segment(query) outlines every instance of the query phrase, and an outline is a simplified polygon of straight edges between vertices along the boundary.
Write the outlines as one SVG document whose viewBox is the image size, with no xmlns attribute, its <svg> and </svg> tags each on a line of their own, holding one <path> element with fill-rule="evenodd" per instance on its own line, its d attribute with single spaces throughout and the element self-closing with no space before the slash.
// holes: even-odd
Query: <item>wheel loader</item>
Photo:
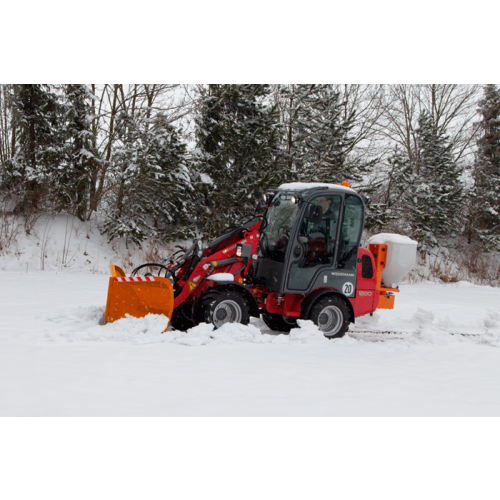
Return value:
<svg viewBox="0 0 500 500">
<path fill-rule="evenodd" d="M 311 319 L 328 338 L 342 337 L 357 317 L 373 313 L 377 308 L 392 309 L 399 282 L 415 263 L 416 243 L 403 236 L 382 234 L 370 240 L 369 249 L 360 246 L 365 216 L 365 200 L 344 181 L 342 185 L 294 183 L 285 184 L 264 194 L 265 209 L 244 219 L 204 246 L 196 238 L 188 249 L 180 250 L 161 263 L 146 263 L 137 267 L 128 278 L 120 267 L 112 265 L 104 320 L 109 323 L 128 316 L 142 317 L 148 314 L 163 314 L 166 318 L 165 326 L 184 331 L 202 322 L 211 323 L 216 329 L 229 322 L 248 324 L 251 317 L 261 317 L 271 330 L 286 332 L 297 326 L 297 319 Z"/>
</svg>

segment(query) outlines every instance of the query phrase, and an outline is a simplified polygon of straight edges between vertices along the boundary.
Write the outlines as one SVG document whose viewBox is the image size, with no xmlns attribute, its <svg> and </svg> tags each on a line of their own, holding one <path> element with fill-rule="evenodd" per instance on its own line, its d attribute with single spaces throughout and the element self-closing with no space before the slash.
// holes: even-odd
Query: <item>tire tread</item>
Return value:
<svg viewBox="0 0 500 500">
<path fill-rule="evenodd" d="M 326 307 L 330 305 L 338 307 L 341 311 L 343 316 L 343 322 L 339 331 L 333 335 L 326 335 L 324 336 L 331 339 L 343 337 L 349 328 L 350 320 L 350 313 L 346 303 L 343 299 L 335 295 L 327 295 L 329 296 L 324 296 L 317 300 L 312 307 L 309 314 L 309 319 L 312 320 L 318 327 L 319 317 L 322 310 Z"/>
</svg>

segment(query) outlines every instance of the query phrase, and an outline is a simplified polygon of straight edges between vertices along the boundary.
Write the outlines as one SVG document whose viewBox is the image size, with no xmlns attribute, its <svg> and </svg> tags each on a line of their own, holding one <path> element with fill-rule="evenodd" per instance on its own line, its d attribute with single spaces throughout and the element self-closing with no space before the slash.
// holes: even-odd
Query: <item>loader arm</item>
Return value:
<svg viewBox="0 0 500 500">
<path fill-rule="evenodd" d="M 228 272 L 236 276 L 241 276 L 238 280 L 241 285 L 251 263 L 250 258 L 242 262 L 235 258 L 235 250 L 238 243 L 251 246 L 252 255 L 256 258 L 256 254 L 260 236 L 259 229 L 263 219 L 259 215 L 224 238 L 216 240 L 215 243 L 205 249 L 199 262 L 193 261 L 200 258 L 194 249 L 188 257 L 189 249 L 184 256 L 177 260 L 170 259 L 166 265 L 158 264 L 170 274 L 172 280 L 158 276 L 135 276 L 127 277 L 124 271 L 118 266 L 112 265 L 109 284 L 104 322 L 112 322 L 128 316 L 140 318 L 150 314 L 161 314 L 168 318 L 167 329 L 172 317 L 173 310 L 188 301 L 194 301 L 213 284 L 205 279 L 213 272 Z M 175 298 L 174 287 L 171 281 L 175 281 Z"/>
</svg>

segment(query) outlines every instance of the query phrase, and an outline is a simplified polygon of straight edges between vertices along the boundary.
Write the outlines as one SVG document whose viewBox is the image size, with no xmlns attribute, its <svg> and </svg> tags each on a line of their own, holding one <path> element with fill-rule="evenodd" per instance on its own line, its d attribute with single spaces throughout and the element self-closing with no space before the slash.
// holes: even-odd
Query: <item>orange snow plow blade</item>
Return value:
<svg viewBox="0 0 500 500">
<path fill-rule="evenodd" d="M 125 317 L 129 315 L 133 317 L 140 318 L 150 314 L 159 314 L 167 317 L 167 329 L 172 315 L 174 300 L 173 288 L 171 283 L 168 279 L 159 277 L 126 277 L 122 269 L 117 266 L 111 265 L 111 271 L 112 277 L 110 277 L 104 322 L 112 322 Z"/>
</svg>

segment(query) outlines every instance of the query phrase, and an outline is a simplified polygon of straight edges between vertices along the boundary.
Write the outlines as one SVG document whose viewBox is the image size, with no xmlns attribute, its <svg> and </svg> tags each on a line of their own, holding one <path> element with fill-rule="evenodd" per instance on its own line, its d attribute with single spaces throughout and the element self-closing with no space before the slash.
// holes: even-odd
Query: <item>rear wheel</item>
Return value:
<svg viewBox="0 0 500 500">
<path fill-rule="evenodd" d="M 318 327 L 324 334 L 328 338 L 339 338 L 344 336 L 347 331 L 349 326 L 350 316 L 347 306 L 343 300 L 337 296 L 329 296 L 320 299 L 315 303 L 310 312 L 309 317 Z"/>
<path fill-rule="evenodd" d="M 227 323 L 240 323 L 246 325 L 249 323 L 249 307 L 246 300 L 242 295 L 231 289 L 225 290 L 215 290 L 207 292 L 201 299 L 201 304 L 199 314 L 199 318 L 201 322 L 212 323 L 216 329 Z"/>
<path fill-rule="evenodd" d="M 270 329 L 274 331 L 289 332 L 293 328 L 298 328 L 296 318 L 284 316 L 278 314 L 274 314 L 267 312 L 262 312 L 262 318 L 265 323 Z"/>
</svg>

